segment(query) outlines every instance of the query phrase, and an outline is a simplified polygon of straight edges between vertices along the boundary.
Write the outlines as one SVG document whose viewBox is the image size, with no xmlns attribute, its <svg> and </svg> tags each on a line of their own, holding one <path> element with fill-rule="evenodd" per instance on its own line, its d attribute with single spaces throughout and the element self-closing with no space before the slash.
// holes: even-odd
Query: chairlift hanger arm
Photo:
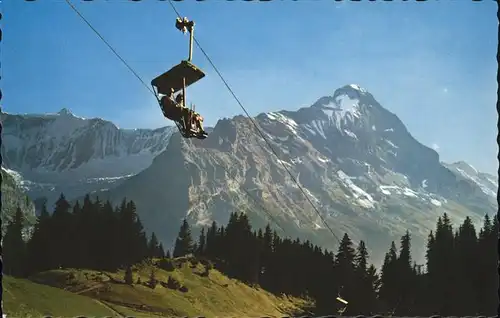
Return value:
<svg viewBox="0 0 500 318">
<path fill-rule="evenodd" d="M 193 50 L 194 34 L 194 27 L 195 23 L 194 21 L 190 21 L 185 17 L 182 19 L 178 17 L 176 20 L 176 24 L 175 25 L 177 29 L 183 33 L 189 32 L 190 33 L 189 46 L 189 50 L 188 61 L 190 62 L 192 59 Z"/>
</svg>

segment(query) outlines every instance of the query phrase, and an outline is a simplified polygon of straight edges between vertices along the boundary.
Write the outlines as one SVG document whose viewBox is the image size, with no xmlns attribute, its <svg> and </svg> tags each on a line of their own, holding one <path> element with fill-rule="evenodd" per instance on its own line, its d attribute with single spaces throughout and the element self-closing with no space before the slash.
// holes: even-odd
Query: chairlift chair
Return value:
<svg viewBox="0 0 500 318">
<path fill-rule="evenodd" d="M 176 20 L 176 28 L 183 32 L 190 32 L 189 51 L 189 55 L 187 60 L 183 60 L 169 70 L 150 81 L 158 101 L 160 103 L 159 94 L 165 95 L 169 95 L 173 89 L 174 94 L 182 90 L 183 100 L 182 107 L 186 107 L 186 88 L 205 77 L 205 73 L 191 62 L 192 57 L 194 34 L 194 21 L 190 21 L 186 18 L 182 19 L 178 18 Z M 175 120 L 176 124 L 183 137 L 187 138 L 198 137 L 200 133 L 197 128 L 192 128 L 192 119 L 189 118 L 189 127 L 183 127 L 181 123 Z M 194 114 L 192 105 L 190 109 L 191 110 L 190 114 Z"/>
<path fill-rule="evenodd" d="M 338 311 L 339 315 L 344 315 L 342 314 L 346 311 L 348 304 L 348 302 L 339 296 L 335 299 L 339 302 L 343 304 L 343 308 L 342 306 Z"/>
</svg>

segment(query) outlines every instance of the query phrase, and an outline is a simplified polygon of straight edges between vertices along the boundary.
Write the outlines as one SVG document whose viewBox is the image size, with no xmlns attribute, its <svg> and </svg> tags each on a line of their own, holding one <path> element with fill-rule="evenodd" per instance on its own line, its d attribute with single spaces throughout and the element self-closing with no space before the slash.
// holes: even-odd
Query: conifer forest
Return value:
<svg viewBox="0 0 500 318">
<path fill-rule="evenodd" d="M 337 251 L 329 251 L 299 239 L 281 237 L 270 226 L 260 229 L 252 228 L 247 215 L 239 212 L 232 213 L 227 224 L 212 223 L 211 227 L 203 228 L 199 237 L 193 237 L 187 220 L 181 224 L 173 251 L 166 251 L 153 232 L 147 236 L 138 216 L 134 202 L 124 200 L 116 208 L 108 202 L 94 201 L 87 195 L 83 201 L 71 206 L 62 193 L 51 214 L 44 205 L 29 239 L 27 240 L 22 211 L 18 209 L 3 239 L 4 274 L 19 277 L 27 277 L 36 273 L 56 268 L 81 268 L 110 271 L 123 268 L 151 258 L 166 260 L 191 254 L 198 258 L 209 262 L 220 271 L 251 286 L 257 285 L 273 293 L 312 298 L 315 302 L 314 315 L 336 314 L 341 305 L 335 300 L 338 295 L 349 302 L 345 315 L 366 315 L 425 316 L 437 315 L 448 316 L 496 315 L 497 300 L 496 256 L 493 252 L 497 243 L 498 219 L 486 215 L 482 227 L 477 230 L 469 218 L 454 227 L 446 214 L 439 217 L 434 230 L 429 233 L 425 264 L 418 264 L 413 261 L 411 253 L 411 233 L 407 233 L 389 246 L 381 269 L 371 265 L 367 249 L 368 242 L 353 243 L 348 234 L 343 234 Z"/>
</svg>

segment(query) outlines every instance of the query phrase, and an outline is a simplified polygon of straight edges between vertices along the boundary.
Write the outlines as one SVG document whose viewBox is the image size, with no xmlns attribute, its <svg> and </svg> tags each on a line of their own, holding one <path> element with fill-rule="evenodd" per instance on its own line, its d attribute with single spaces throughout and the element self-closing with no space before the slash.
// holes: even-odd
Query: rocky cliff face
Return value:
<svg viewBox="0 0 500 318">
<path fill-rule="evenodd" d="M 239 210 L 248 211 L 256 224 L 276 223 L 269 218 L 268 212 L 285 231 L 284 235 L 307 237 L 329 248 L 337 248 L 337 242 L 326 229 L 302 192 L 286 171 L 290 171 L 307 195 L 339 237 L 345 231 L 355 240 L 364 239 L 372 250 L 376 261 L 380 261 L 391 240 L 397 240 L 408 228 L 414 237 L 413 245 L 417 259 L 421 260 L 426 238 L 439 215 L 446 211 L 455 221 L 460 221 L 467 215 L 480 222 L 485 213 L 495 214 L 497 179 L 484 174 L 467 172 L 467 166 L 442 164 L 437 153 L 414 139 L 396 115 L 383 108 L 370 93 L 355 85 L 349 85 L 336 90 L 333 95 L 320 98 L 313 106 L 295 111 L 283 111 L 260 114 L 255 118 L 277 155 L 272 152 L 248 118 L 241 116 L 219 121 L 207 139 L 203 141 L 182 139 L 177 133 L 173 135 L 167 148 L 157 156 L 149 167 L 110 190 L 98 193 L 101 198 L 109 198 L 118 203 L 124 196 L 135 201 L 146 227 L 156 232 L 167 246 L 171 244 L 181 220 L 186 214 L 193 224 L 208 225 L 211 221 L 226 222 L 230 211 Z"/>
</svg>

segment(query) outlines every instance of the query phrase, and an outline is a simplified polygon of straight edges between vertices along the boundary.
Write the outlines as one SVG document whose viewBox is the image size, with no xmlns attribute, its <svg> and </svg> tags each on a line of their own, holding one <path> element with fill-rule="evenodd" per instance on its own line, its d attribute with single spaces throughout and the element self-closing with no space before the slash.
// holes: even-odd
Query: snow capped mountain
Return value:
<svg viewBox="0 0 500 318">
<path fill-rule="evenodd" d="M 156 155 L 164 150 L 174 129 L 170 126 L 153 130 L 143 129 L 121 129 L 112 123 L 99 118 L 87 119 L 75 116 L 68 109 L 64 108 L 56 114 L 29 114 L 19 115 L 2 113 L 3 132 L 2 137 L 2 145 L 3 165 L 17 172 L 22 178 L 21 185 L 32 197 L 47 196 L 50 203 L 64 190 L 68 197 L 77 196 L 118 183 L 149 166 Z"/>
<path fill-rule="evenodd" d="M 446 211 L 454 221 L 460 221 L 468 215 L 480 223 L 485 213 L 496 213 L 496 193 L 484 191 L 478 180 L 490 180 L 479 173 L 473 174 L 457 167 L 472 177 L 459 176 L 460 170 L 441 164 L 437 152 L 414 139 L 396 115 L 383 108 L 370 93 L 356 85 L 349 85 L 336 90 L 332 96 L 323 97 L 311 106 L 294 111 L 282 111 L 259 114 L 255 119 L 274 151 L 269 148 L 249 119 L 243 116 L 220 120 L 205 141 L 182 139 L 178 133 L 173 135 L 167 148 L 155 158 L 150 166 L 112 189 L 97 194 L 102 199 L 109 198 L 117 204 L 123 197 L 134 200 L 146 228 L 156 232 L 165 245 L 170 245 L 181 219 L 187 215 L 197 225 L 208 225 L 211 221 L 226 222 L 230 211 L 247 211 L 256 226 L 277 222 L 289 236 L 301 236 L 329 248 L 336 248 L 337 244 L 307 200 L 312 201 L 337 235 L 347 232 L 355 240 L 364 239 L 373 250 L 375 260 L 379 261 L 392 240 L 397 240 L 409 228 L 414 238 L 413 245 L 416 255 L 422 254 L 429 231 L 434 228 L 437 217 Z M 300 187 L 293 181 L 288 172 L 292 174 Z"/>
<path fill-rule="evenodd" d="M 414 139 L 396 115 L 383 108 L 370 93 L 356 85 L 348 85 L 336 90 L 333 95 L 320 98 L 312 106 L 293 111 L 285 110 L 260 114 L 254 118 L 273 150 L 268 146 L 249 119 L 243 116 L 220 120 L 205 140 L 185 140 L 171 127 L 156 129 L 120 129 L 110 122 L 99 118 L 81 119 L 65 108 L 56 114 L 20 115 L 2 113 L 3 129 L 2 151 L 5 169 L 18 189 L 26 191 L 32 199 L 47 197 L 49 208 L 62 191 L 71 200 L 93 191 L 103 200 L 109 198 L 116 204 L 126 197 L 135 201 L 146 229 L 155 231 L 165 246 L 169 246 L 177 232 L 180 220 L 187 216 L 194 225 L 209 225 L 212 220 L 225 223 L 231 211 L 247 211 L 255 227 L 261 227 L 269 222 L 286 236 L 307 238 L 325 247 L 336 248 L 337 243 L 310 204 L 311 201 L 338 236 L 346 232 L 355 240 L 364 239 L 372 250 L 374 262 L 380 261 L 391 240 L 396 240 L 408 229 L 412 232 L 414 255 L 422 255 L 426 238 L 438 216 L 446 212 L 459 223 L 467 214 L 480 223 L 485 213 L 496 213 L 497 178 L 477 171 L 465 162 L 449 164 L 441 163 L 437 152 Z"/>
</svg>

